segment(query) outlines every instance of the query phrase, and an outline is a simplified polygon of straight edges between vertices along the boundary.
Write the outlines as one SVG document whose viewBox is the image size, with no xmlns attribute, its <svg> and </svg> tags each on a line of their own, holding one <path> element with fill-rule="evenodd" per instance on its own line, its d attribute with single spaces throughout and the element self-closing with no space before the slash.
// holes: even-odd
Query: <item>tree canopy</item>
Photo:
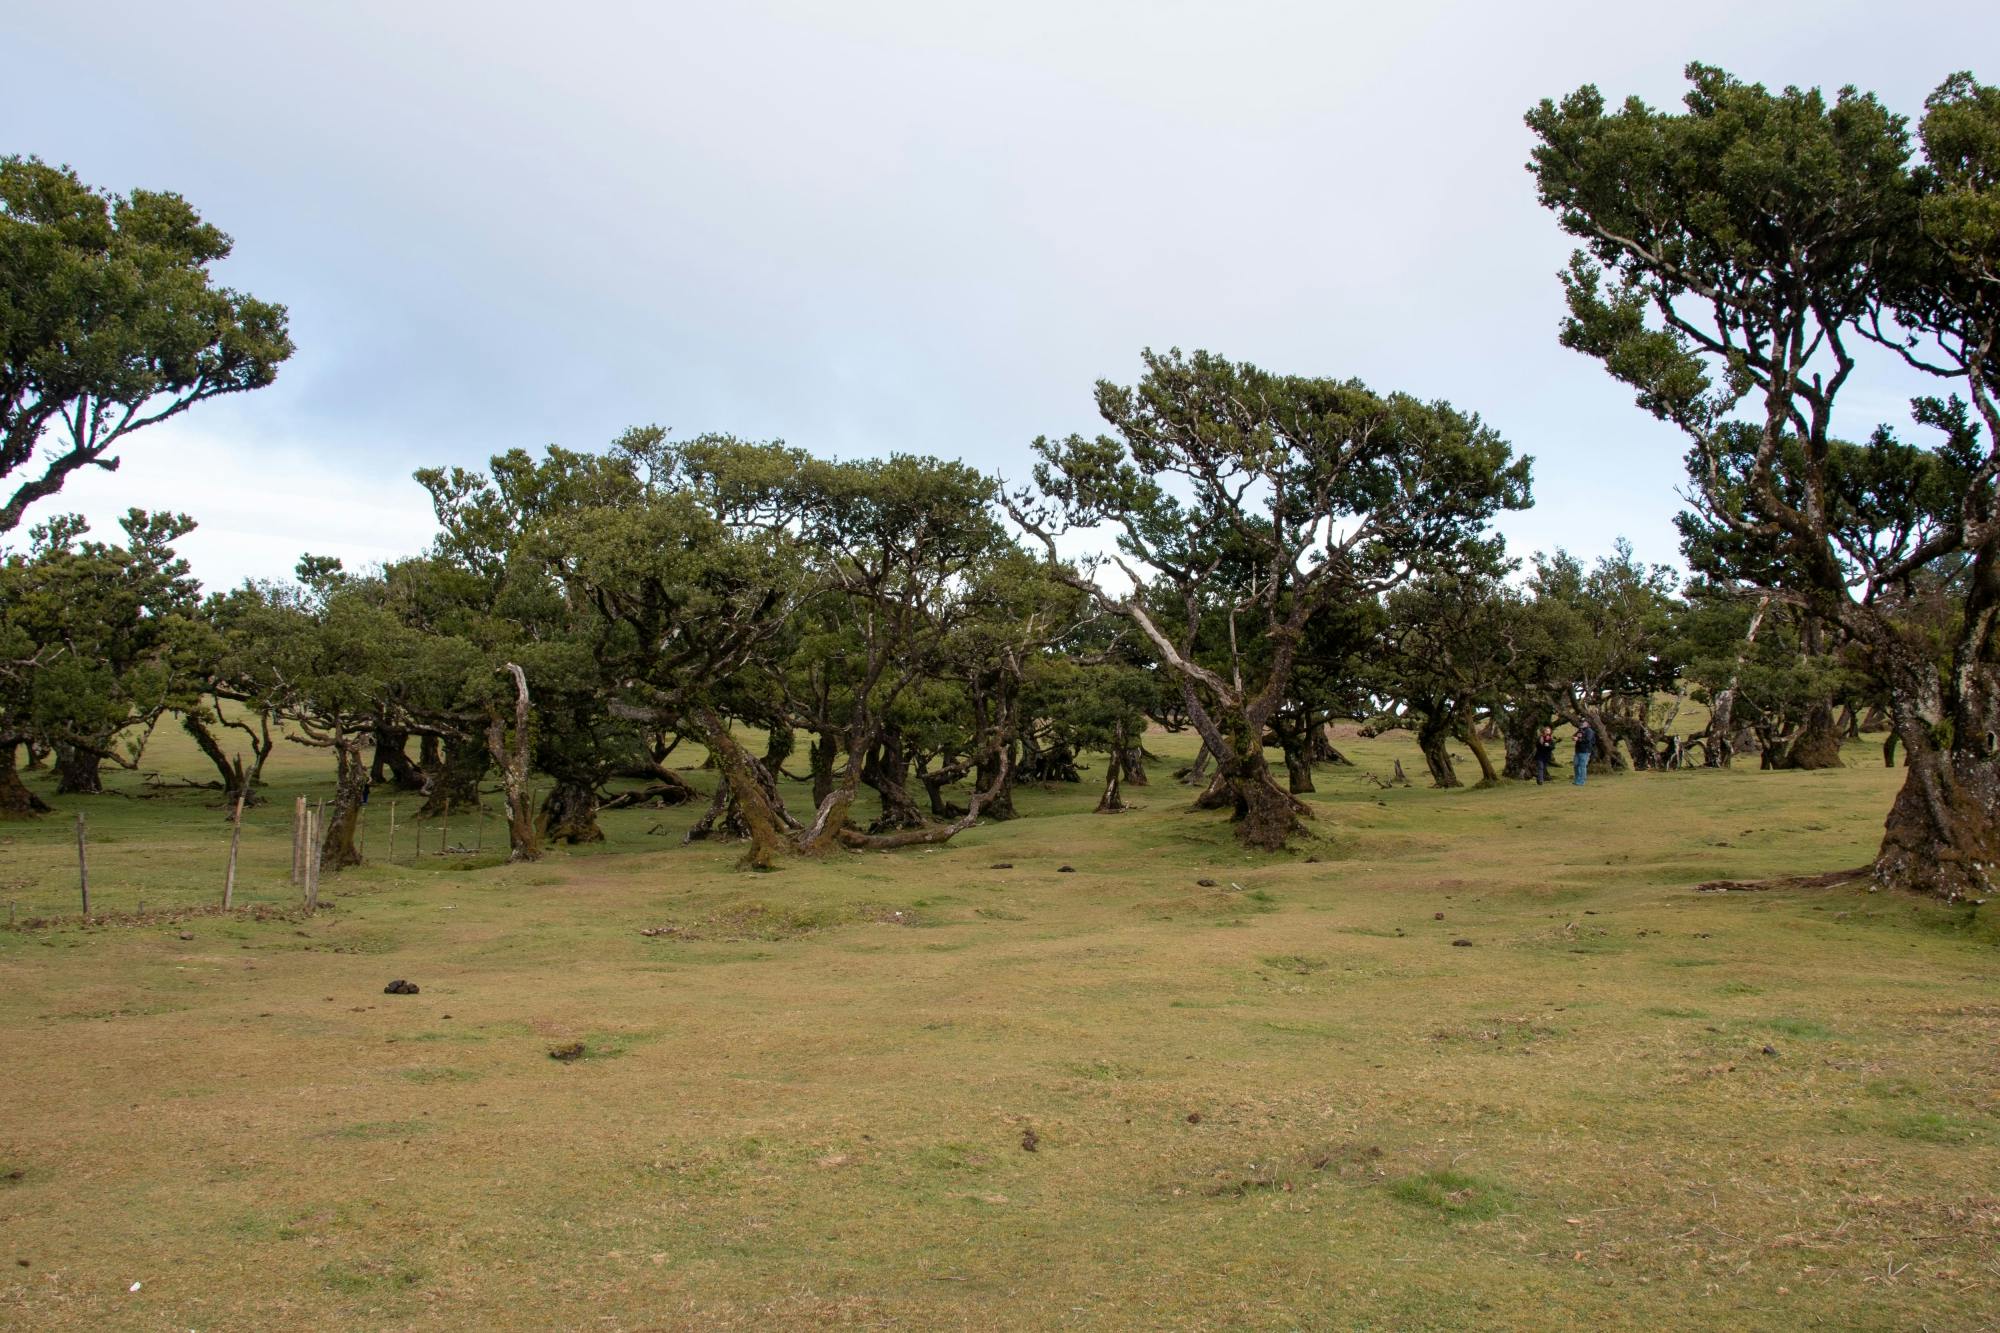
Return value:
<svg viewBox="0 0 2000 1333">
<path fill-rule="evenodd" d="M 139 190 L 123 197 L 92 190 L 71 171 L 30 157 L 0 156 L 0 535 L 17 528 L 30 505 L 59 491 L 67 477 L 84 466 L 116 469 L 116 450 L 129 435 L 212 398 L 267 386 L 293 351 L 283 307 L 217 285 L 209 268 L 229 255 L 233 242 L 176 193 Z M 38 451 L 53 436 L 53 448 L 38 460 Z"/>
</svg>

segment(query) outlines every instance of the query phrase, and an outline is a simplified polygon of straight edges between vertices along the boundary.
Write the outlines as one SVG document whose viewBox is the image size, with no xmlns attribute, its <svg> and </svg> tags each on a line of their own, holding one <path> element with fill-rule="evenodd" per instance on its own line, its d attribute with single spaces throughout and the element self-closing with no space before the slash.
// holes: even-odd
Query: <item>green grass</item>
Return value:
<svg viewBox="0 0 2000 1333">
<path fill-rule="evenodd" d="M 1397 1199 L 1451 1219 L 1486 1220 L 1512 1205 L 1511 1194 L 1498 1184 L 1449 1168 L 1428 1170 L 1391 1181 L 1387 1191 Z"/>
<path fill-rule="evenodd" d="M 1687 772 L 1486 791 L 1379 790 L 1351 769 L 1320 769 L 1314 835 L 1286 856 L 1246 855 L 1159 763 L 1125 815 L 1094 816 L 1095 783 L 1020 792 L 1021 820 L 975 828 L 947 846 L 739 873 L 731 845 L 677 845 L 697 809 L 613 811 L 605 842 L 526 866 L 498 865 L 499 819 L 454 814 L 451 839 L 483 843 L 479 856 L 414 856 L 407 823 L 388 858 L 389 791 L 370 803 L 365 867 L 327 878 L 318 917 L 292 913 L 286 821 L 293 796 L 329 793 L 323 754 L 285 750 L 245 828 L 235 914 L 216 914 L 227 831 L 212 793 L 130 781 L 37 823 L 0 825 L 0 906 L 44 925 L 0 931 L 0 1026 L 8 1035 L 0 1172 L 0 1326 L 45 1329 L 708 1327 L 1580 1329 L 1981 1328 L 2000 1305 L 2000 956 L 1990 916 L 1856 887 L 1705 896 L 1696 880 L 1820 872 L 1866 862 L 1897 780 L 1861 747 L 1834 773 Z M 1422 769 L 1407 736 L 1342 742 L 1364 770 Z M 77 922 L 73 814 L 87 813 L 96 925 Z M 168 780 L 203 776 L 182 739 L 163 735 L 146 762 Z M 1151 737 L 1152 749 L 1185 757 L 1185 737 Z"/>
</svg>

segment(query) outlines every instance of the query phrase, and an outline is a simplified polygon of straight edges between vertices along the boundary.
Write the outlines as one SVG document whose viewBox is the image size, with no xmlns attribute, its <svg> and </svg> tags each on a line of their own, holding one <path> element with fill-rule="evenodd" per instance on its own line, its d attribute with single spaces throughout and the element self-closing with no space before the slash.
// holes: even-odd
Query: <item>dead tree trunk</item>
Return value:
<svg viewBox="0 0 2000 1333">
<path fill-rule="evenodd" d="M 510 863 L 539 860 L 542 854 L 529 785 L 530 761 L 530 695 L 523 668 L 509 661 L 501 669 L 512 676 L 516 691 L 512 747 L 507 745 L 507 724 L 497 712 L 489 720 L 486 735 L 487 754 L 500 771 L 504 795 L 508 828 Z"/>
</svg>

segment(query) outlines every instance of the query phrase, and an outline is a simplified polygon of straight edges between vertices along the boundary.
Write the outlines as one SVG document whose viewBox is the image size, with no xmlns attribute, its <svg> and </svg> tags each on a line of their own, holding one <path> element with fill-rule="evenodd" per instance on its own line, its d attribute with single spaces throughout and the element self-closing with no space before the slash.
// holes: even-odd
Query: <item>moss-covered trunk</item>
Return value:
<svg viewBox="0 0 2000 1333">
<path fill-rule="evenodd" d="M 361 735 L 338 734 L 332 742 L 337 764 L 337 778 L 335 796 L 322 837 L 321 867 L 336 870 L 362 863 L 356 837 L 359 821 L 370 791 L 369 767 L 363 757 L 364 739 Z"/>
<path fill-rule="evenodd" d="M 1802 728 L 1773 766 L 1784 769 L 1817 770 L 1842 767 L 1841 755 L 1842 735 L 1831 701 L 1819 700 L 1808 709 Z"/>
<path fill-rule="evenodd" d="M 1417 740 L 1434 786 L 1438 788 L 1456 788 L 1463 785 L 1457 774 L 1447 746 L 1450 730 L 1448 725 L 1427 719 L 1418 728 Z"/>
</svg>

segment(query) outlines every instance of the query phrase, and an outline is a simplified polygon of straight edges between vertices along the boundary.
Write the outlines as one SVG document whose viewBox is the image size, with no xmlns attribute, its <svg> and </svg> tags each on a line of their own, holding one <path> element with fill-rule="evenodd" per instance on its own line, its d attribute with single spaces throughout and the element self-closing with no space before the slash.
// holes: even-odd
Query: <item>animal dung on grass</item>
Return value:
<svg viewBox="0 0 2000 1333">
<path fill-rule="evenodd" d="M 415 984 L 403 979 L 395 979 L 386 986 L 383 993 L 397 995 L 414 995 L 420 993 L 420 988 Z"/>
<path fill-rule="evenodd" d="M 551 1058 L 559 1062 L 568 1063 L 581 1059 L 586 1053 L 586 1044 L 580 1040 L 550 1047 L 548 1054 Z"/>
<path fill-rule="evenodd" d="M 1057 868 L 1057 873 L 1076 873 L 1074 867 L 1065 863 Z"/>
<path fill-rule="evenodd" d="M 1013 868 L 1013 864 L 1009 862 L 999 862 L 991 864 L 990 868 L 997 870 L 1005 870 Z"/>
<path fill-rule="evenodd" d="M 1034 1153 L 1038 1151 L 1039 1141 L 1039 1136 L 1031 1126 L 1023 1130 L 1021 1141 L 1021 1147 L 1023 1151 Z"/>
<path fill-rule="evenodd" d="M 1217 887 L 1217 881 L 1211 878 L 1198 878 L 1196 882 L 1198 887 L 1211 888 Z"/>
<path fill-rule="evenodd" d="M 1452 941 L 1453 947 L 1472 947 L 1474 942 L 1467 938 L 1459 938 Z"/>
</svg>

